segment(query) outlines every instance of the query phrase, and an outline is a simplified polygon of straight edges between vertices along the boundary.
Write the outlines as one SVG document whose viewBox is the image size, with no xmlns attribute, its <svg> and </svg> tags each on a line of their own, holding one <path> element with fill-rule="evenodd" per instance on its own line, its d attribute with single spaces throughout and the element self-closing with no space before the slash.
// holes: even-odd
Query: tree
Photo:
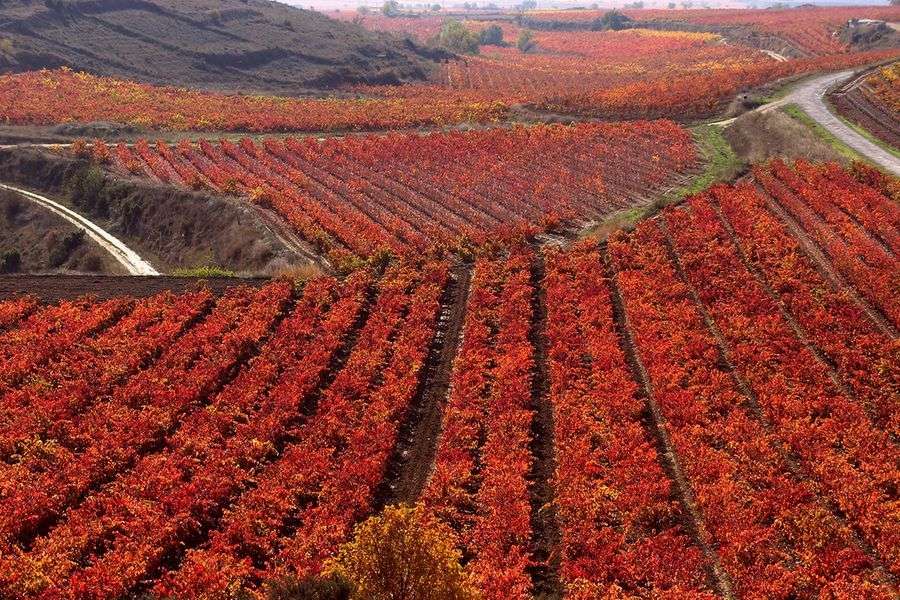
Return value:
<svg viewBox="0 0 900 600">
<path fill-rule="evenodd" d="M 442 6 L 439 4 L 436 3 L 431 5 L 431 11 L 434 12 L 439 12 L 442 10 Z"/>
<path fill-rule="evenodd" d="M 533 34 L 530 30 L 522 30 L 519 35 L 517 42 L 517 47 L 521 52 L 526 53 L 534 49 L 536 45 Z"/>
<path fill-rule="evenodd" d="M 443 47 L 452 52 L 464 54 L 478 54 L 479 50 L 480 38 L 479 34 L 466 28 L 462 22 L 454 20 L 450 20 L 444 24 L 438 36 L 438 44 Z"/>
<path fill-rule="evenodd" d="M 630 18 L 617 10 L 614 9 L 607 12 L 601 17 L 595 20 L 592 26 L 592 30 L 619 30 L 627 28 L 631 22 Z"/>
<path fill-rule="evenodd" d="M 363 5 L 357 7 L 357 13 L 361 15 L 368 15 L 370 11 L 368 7 Z"/>
<path fill-rule="evenodd" d="M 537 8 L 537 0 L 523 0 L 519 6 L 523 11 L 533 10 Z"/>
<path fill-rule="evenodd" d="M 400 14 L 399 3 L 395 0 L 386 0 L 383 5 L 381 10 L 383 14 L 388 17 L 395 17 Z"/>
<path fill-rule="evenodd" d="M 499 25 L 493 24 L 484 29 L 480 33 L 480 43 L 483 45 L 503 46 L 503 31 Z"/>
<path fill-rule="evenodd" d="M 344 579 L 353 587 L 352 600 L 474 600 L 479 597 L 470 579 L 459 564 L 460 554 L 453 546 L 454 535 L 450 528 L 426 513 L 422 504 L 415 507 L 401 506 L 388 506 L 381 514 L 372 517 L 355 528 L 353 539 L 342 547 L 336 557 L 326 565 L 326 572 Z"/>
<path fill-rule="evenodd" d="M 676 3 L 674 2 L 669 2 L 668 5 L 668 9 L 670 10 L 674 10 L 676 7 Z"/>
<path fill-rule="evenodd" d="M 0 257 L 0 273 L 6 274 L 19 272 L 21 268 L 21 256 L 19 252 L 14 250 L 10 250 L 3 253 L 2 257 Z"/>
</svg>

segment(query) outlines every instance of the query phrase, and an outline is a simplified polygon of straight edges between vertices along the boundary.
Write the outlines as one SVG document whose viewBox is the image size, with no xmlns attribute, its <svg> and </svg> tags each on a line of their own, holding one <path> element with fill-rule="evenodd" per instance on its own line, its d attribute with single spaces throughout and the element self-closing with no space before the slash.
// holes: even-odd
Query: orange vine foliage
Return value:
<svg viewBox="0 0 900 600">
<path fill-rule="evenodd" d="M 214 131 L 226 130 L 254 132 L 359 130 L 406 128 L 425 125 L 438 126 L 448 123 L 494 121 L 505 114 L 504 107 L 479 95 L 436 93 L 425 90 L 413 97 L 400 97 L 390 94 L 391 88 L 385 88 L 383 94 L 362 98 L 297 99 L 267 96 L 231 95 L 143 84 L 59 69 L 0 76 L 0 122 L 16 125 L 47 125 L 70 122 L 113 121 L 151 129 Z"/>
<path fill-rule="evenodd" d="M 719 112 L 737 93 L 781 78 L 803 73 L 840 69 L 886 59 L 898 55 L 897 50 L 828 55 L 781 62 L 757 50 L 745 46 L 719 43 L 719 37 L 704 33 L 660 32 L 648 30 L 627 30 L 615 32 L 537 32 L 535 36 L 539 52 L 524 54 L 513 48 L 485 49 L 482 55 L 444 64 L 434 77 L 438 83 L 461 92 L 479 92 L 508 104 L 526 104 L 561 113 L 574 113 L 614 118 L 656 118 L 667 115 L 682 118 L 707 117 Z"/>
<path fill-rule="evenodd" d="M 691 10 L 633 9 L 624 11 L 626 15 L 637 21 L 679 22 L 705 26 L 746 26 L 759 32 L 779 37 L 795 46 L 801 51 L 811 55 L 820 55 L 847 51 L 846 46 L 832 34 L 852 18 L 866 18 L 893 21 L 900 20 L 900 8 L 893 6 L 870 6 L 866 7 L 807 7 L 796 9 L 774 10 L 734 9 L 699 9 Z M 603 16 L 604 10 L 581 10 L 577 11 L 535 11 L 527 14 L 532 20 L 568 23 L 590 22 Z"/>
</svg>

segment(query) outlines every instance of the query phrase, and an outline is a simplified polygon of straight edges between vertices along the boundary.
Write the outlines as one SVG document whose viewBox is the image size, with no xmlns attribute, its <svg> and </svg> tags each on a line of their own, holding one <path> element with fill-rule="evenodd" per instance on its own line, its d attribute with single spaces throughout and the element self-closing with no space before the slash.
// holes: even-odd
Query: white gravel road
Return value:
<svg viewBox="0 0 900 600">
<path fill-rule="evenodd" d="M 826 92 L 834 84 L 847 79 L 853 75 L 853 71 L 844 71 L 816 77 L 801 84 L 785 97 L 777 102 L 764 106 L 764 111 L 788 104 L 796 104 L 813 119 L 846 145 L 893 174 L 900 177 L 900 160 L 847 125 L 833 113 L 824 98 Z"/>
<path fill-rule="evenodd" d="M 66 207 L 44 196 L 16 187 L 0 183 L 0 188 L 16 193 L 50 210 L 80 229 L 84 230 L 86 234 L 103 248 L 132 275 L 155 276 L 160 275 L 149 262 L 143 259 L 120 240 L 91 221 Z"/>
</svg>

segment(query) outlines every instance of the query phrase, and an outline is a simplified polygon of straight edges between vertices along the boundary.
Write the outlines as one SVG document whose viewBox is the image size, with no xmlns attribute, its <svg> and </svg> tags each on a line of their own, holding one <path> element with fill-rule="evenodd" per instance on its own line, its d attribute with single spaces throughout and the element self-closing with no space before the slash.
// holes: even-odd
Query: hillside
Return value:
<svg viewBox="0 0 900 600">
<path fill-rule="evenodd" d="M 73 69 L 151 83 L 229 90 L 249 90 L 293 94 L 306 89 L 330 87 L 346 83 L 386 83 L 422 79 L 428 74 L 430 64 L 420 48 L 313 12 L 266 0 L 15 0 L 0 3 L 0 73 L 67 66 Z"/>
</svg>

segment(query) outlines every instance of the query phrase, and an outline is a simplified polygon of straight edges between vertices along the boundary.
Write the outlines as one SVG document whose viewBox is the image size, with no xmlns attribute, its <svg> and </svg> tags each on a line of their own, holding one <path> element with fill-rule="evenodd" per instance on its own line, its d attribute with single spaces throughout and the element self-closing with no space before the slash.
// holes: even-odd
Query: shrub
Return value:
<svg viewBox="0 0 900 600">
<path fill-rule="evenodd" d="M 533 34 L 530 30 L 522 30 L 519 35 L 517 42 L 517 47 L 521 52 L 526 53 L 534 49 L 536 45 Z"/>
<path fill-rule="evenodd" d="M 607 12 L 601 17 L 595 20 L 592 26 L 592 30 L 619 30 L 628 28 L 631 24 L 631 20 L 629 17 L 617 10 L 614 9 Z"/>
<path fill-rule="evenodd" d="M 23 206 L 19 198 L 11 193 L 3 193 L 2 198 L 5 202 L 3 214 L 6 222 L 11 225 L 18 215 L 22 212 Z"/>
<path fill-rule="evenodd" d="M 49 254 L 48 261 L 50 268 L 56 268 L 62 266 L 69 258 L 72 253 L 83 241 L 85 233 L 83 229 L 69 233 L 63 239 L 51 246 Z"/>
<path fill-rule="evenodd" d="M 14 48 L 12 40 L 8 38 L 0 38 L 0 56 L 12 57 Z"/>
<path fill-rule="evenodd" d="M 75 172 L 68 181 L 68 188 L 71 201 L 77 206 L 83 206 L 92 210 L 97 206 L 98 200 L 105 186 L 105 178 L 101 169 L 94 165 L 88 165 L 83 168 Z"/>
<path fill-rule="evenodd" d="M 0 273 L 6 274 L 19 272 L 21 268 L 21 256 L 19 252 L 14 250 L 10 250 L 3 253 L 0 257 Z"/>
<path fill-rule="evenodd" d="M 484 29 L 480 33 L 480 43 L 483 45 L 489 45 L 500 46 L 504 45 L 503 38 L 503 32 L 500 26 L 493 24 Z"/>
<path fill-rule="evenodd" d="M 478 596 L 469 578 L 459 564 L 460 554 L 454 547 L 452 530 L 426 513 L 424 508 L 420 505 L 416 507 L 388 506 L 381 514 L 372 517 L 355 528 L 353 539 L 342 547 L 336 557 L 326 566 L 326 570 L 347 580 L 353 588 L 351 600 L 475 600 Z"/>
<path fill-rule="evenodd" d="M 480 35 L 466 28 L 460 21 L 451 20 L 444 24 L 438 36 L 438 44 L 451 52 L 465 54 L 479 54 Z"/>
<path fill-rule="evenodd" d="M 190 268 L 181 268 L 174 270 L 172 274 L 176 277 L 195 278 L 236 277 L 235 271 L 228 270 L 220 267 L 212 266 L 199 266 Z"/>
<path fill-rule="evenodd" d="M 395 17 L 400 14 L 399 3 L 395 0 L 386 0 L 383 5 L 381 10 L 384 16 L 391 17 Z"/>
</svg>

